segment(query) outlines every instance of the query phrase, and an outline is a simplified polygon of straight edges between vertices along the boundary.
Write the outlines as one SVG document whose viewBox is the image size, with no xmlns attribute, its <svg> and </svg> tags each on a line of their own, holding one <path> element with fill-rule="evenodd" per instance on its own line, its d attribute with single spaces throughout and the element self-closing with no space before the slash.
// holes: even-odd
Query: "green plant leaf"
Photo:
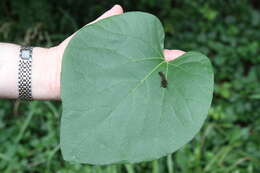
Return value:
<svg viewBox="0 0 260 173">
<path fill-rule="evenodd" d="M 113 16 L 82 28 L 72 39 L 66 49 L 63 57 L 62 72 L 62 87 L 61 94 L 63 105 L 63 110 L 61 122 L 61 150 L 65 160 L 91 164 L 130 163 L 145 161 L 159 158 L 175 151 L 192 139 L 201 127 L 206 117 L 211 103 L 213 90 L 213 73 L 211 64 L 207 57 L 198 52 L 189 52 L 173 61 L 168 62 L 164 61 L 163 52 L 164 32 L 160 21 L 153 15 L 140 12 L 130 12 L 121 15 Z M 168 80 L 162 84 L 163 76 Z M 158 72 L 164 73 L 161 77 Z"/>
</svg>

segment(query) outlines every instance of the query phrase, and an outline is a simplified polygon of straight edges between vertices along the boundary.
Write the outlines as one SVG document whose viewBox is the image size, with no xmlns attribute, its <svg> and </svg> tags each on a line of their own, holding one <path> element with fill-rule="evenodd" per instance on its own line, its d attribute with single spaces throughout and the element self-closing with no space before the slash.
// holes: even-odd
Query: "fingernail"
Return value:
<svg viewBox="0 0 260 173">
<path fill-rule="evenodd" d="M 117 5 L 118 7 L 118 4 L 116 4 L 110 9 L 114 9 Z"/>
</svg>

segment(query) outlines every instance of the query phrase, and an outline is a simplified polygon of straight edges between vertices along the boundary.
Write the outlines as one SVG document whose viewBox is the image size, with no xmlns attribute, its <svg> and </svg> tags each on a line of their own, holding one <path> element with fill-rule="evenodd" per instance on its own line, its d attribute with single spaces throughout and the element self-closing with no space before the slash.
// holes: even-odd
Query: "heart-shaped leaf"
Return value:
<svg viewBox="0 0 260 173">
<path fill-rule="evenodd" d="M 63 57 L 62 72 L 62 93 L 63 110 L 61 122 L 61 148 L 64 159 L 81 163 L 102 164 L 125 162 L 131 163 L 156 159 L 175 151 L 192 139 L 202 126 L 211 103 L 213 90 L 213 73 L 211 64 L 207 57 L 199 53 L 189 52 L 173 61 L 168 62 L 164 61 L 163 51 L 164 33 L 161 23 L 156 17 L 150 14 L 139 12 L 131 12 L 120 15 L 113 16 L 82 28 L 72 39 L 66 49 Z"/>
</svg>

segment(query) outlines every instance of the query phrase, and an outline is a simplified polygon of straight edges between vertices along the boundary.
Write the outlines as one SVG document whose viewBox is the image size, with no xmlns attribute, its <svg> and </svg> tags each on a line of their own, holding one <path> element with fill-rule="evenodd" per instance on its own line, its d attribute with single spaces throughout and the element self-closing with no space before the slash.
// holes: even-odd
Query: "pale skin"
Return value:
<svg viewBox="0 0 260 173">
<path fill-rule="evenodd" d="M 75 33 L 56 46 L 49 48 L 45 48 L 35 47 L 33 50 L 32 77 L 32 95 L 34 100 L 60 100 L 60 78 L 62 58 L 65 49 L 70 40 L 74 35 Z M 18 91 L 17 87 L 18 77 L 18 61 L 20 46 L 18 45 L 7 43 L 0 43 L 0 98 L 18 99 Z M 94 21 L 88 24 L 96 23 L 94 22 L 111 16 L 118 15 L 123 13 L 123 8 L 119 5 L 115 5 Z M 186 52 L 179 50 L 171 50 L 165 49 L 164 52 L 165 61 L 170 61 L 180 56 Z"/>
</svg>

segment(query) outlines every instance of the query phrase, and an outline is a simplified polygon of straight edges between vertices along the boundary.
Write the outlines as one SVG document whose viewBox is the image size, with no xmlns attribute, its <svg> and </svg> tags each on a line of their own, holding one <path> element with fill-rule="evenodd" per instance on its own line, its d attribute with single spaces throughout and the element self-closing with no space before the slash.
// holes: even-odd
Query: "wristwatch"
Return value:
<svg viewBox="0 0 260 173">
<path fill-rule="evenodd" d="M 32 100 L 32 60 L 32 55 L 33 49 L 34 48 L 30 47 L 21 46 L 20 49 L 19 61 L 18 74 L 18 89 L 19 97 L 17 97 L 21 100 Z"/>
</svg>

